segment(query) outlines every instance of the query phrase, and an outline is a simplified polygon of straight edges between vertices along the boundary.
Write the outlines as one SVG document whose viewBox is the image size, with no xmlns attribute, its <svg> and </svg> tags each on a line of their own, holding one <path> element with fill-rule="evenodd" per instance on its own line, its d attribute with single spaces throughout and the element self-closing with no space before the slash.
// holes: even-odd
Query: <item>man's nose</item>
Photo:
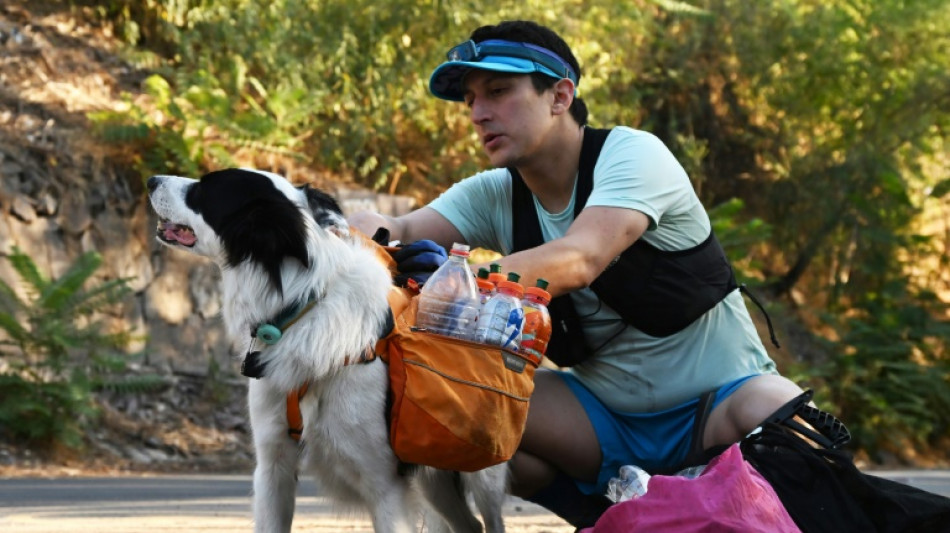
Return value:
<svg viewBox="0 0 950 533">
<path fill-rule="evenodd" d="M 473 123 L 478 124 L 482 123 L 490 119 L 490 111 L 489 106 L 484 105 L 477 100 L 473 100 L 470 106 L 470 116 Z"/>
</svg>

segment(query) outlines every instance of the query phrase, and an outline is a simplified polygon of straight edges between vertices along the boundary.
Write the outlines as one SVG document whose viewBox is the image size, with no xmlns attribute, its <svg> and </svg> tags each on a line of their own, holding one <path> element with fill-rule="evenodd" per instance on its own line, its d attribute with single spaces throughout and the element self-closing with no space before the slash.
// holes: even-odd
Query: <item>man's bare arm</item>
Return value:
<svg viewBox="0 0 950 533">
<path fill-rule="evenodd" d="M 589 286 L 619 254 L 633 244 L 647 229 L 650 220 L 646 215 L 638 211 L 623 208 L 603 207 L 590 207 L 583 210 L 564 236 L 533 248 L 509 255 L 498 260 L 504 272 L 514 271 L 521 275 L 521 283 L 525 286 L 533 286 L 537 278 L 544 278 L 550 282 L 549 291 L 554 296 Z"/>
<path fill-rule="evenodd" d="M 369 236 L 373 236 L 379 227 L 387 228 L 390 232 L 390 240 L 398 240 L 405 243 L 426 239 L 433 241 L 449 250 L 454 242 L 464 243 L 463 237 L 455 227 L 444 217 L 436 211 L 428 207 L 424 207 L 398 217 L 392 217 L 369 211 L 356 212 L 348 218 L 348 224 Z"/>
</svg>

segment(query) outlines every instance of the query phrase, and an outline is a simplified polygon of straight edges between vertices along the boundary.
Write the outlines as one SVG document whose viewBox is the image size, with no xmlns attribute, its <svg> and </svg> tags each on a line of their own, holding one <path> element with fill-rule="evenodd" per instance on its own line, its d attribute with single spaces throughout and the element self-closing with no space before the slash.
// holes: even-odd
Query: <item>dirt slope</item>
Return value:
<svg viewBox="0 0 950 533">
<path fill-rule="evenodd" d="M 65 229 L 91 223 L 86 213 L 106 208 L 130 215 L 142 206 L 141 178 L 122 163 L 116 148 L 103 145 L 90 136 L 87 113 L 120 107 L 123 93 L 137 94 L 140 81 L 149 74 L 122 60 L 109 27 L 98 24 L 81 8 L 70 8 L 67 2 L 7 0 L 0 5 L 0 208 L 18 218 L 28 218 L 44 211 L 67 210 L 69 198 L 81 196 L 86 203 L 74 218 L 63 212 Z M 243 398 L 246 388 L 245 380 L 221 379 L 212 382 L 200 376 L 166 372 L 164 389 L 147 394 L 102 394 L 102 415 L 84 450 L 39 450 L 0 441 L 0 475 L 48 475 L 111 471 L 250 471 L 251 452 Z M 10 228 L 0 227 L 0 252 L 7 253 L 12 238 Z"/>
</svg>

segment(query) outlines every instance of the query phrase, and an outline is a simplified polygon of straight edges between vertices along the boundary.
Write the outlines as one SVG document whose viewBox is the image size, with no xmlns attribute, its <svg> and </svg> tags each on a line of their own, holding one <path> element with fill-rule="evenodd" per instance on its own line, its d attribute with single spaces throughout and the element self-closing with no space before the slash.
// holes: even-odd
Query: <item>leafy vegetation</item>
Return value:
<svg viewBox="0 0 950 533">
<path fill-rule="evenodd" d="M 129 57 L 153 67 L 145 102 L 129 99 L 128 112 L 95 116 L 106 139 L 134 142 L 143 173 L 194 171 L 249 161 L 289 161 L 384 192 L 410 194 L 424 201 L 484 164 L 462 108 L 430 97 L 426 78 L 448 49 L 479 25 L 512 18 L 530 18 L 555 28 L 571 43 L 584 69 L 578 93 L 588 102 L 593 126 L 625 124 L 655 132 L 680 156 L 742 275 L 767 288 L 773 298 L 791 304 L 826 340 L 824 359 L 806 362 L 794 371 L 854 428 L 859 446 L 869 449 L 933 445 L 949 424 L 947 344 L 948 254 L 950 83 L 950 0 L 778 0 L 773 2 L 640 0 L 458 1 L 449 2 L 342 0 L 104 0 L 91 2 L 133 47 Z"/>
<path fill-rule="evenodd" d="M 136 380 L 118 377 L 129 359 L 118 352 L 134 338 L 128 330 L 108 331 L 100 318 L 99 314 L 125 299 L 130 290 L 125 279 L 105 281 L 84 289 L 103 259 L 96 253 L 87 253 L 78 258 L 62 276 L 54 280 L 43 275 L 29 257 L 16 249 L 7 258 L 24 283 L 26 296 L 20 296 L 14 288 L 0 280 L 0 329 L 5 335 L 0 337 L 0 435 L 41 445 L 64 444 L 70 447 L 82 446 L 83 429 L 95 419 L 96 411 L 92 391 L 102 388 L 121 390 L 140 390 L 154 382 L 154 378 L 146 377 Z"/>
<path fill-rule="evenodd" d="M 950 412 L 950 378 L 946 354 L 946 339 L 950 338 L 950 322 L 934 318 L 945 315 L 947 307 L 930 292 L 909 293 L 906 282 L 893 281 L 875 299 L 853 316 L 842 319 L 839 328 L 844 334 L 840 341 L 829 347 L 829 352 L 838 354 L 812 369 L 814 373 L 824 378 L 821 391 L 837 411 L 851 413 L 855 421 L 853 432 L 856 439 L 872 452 L 882 449 L 899 449 L 909 443 L 920 447 L 947 434 Z"/>
</svg>

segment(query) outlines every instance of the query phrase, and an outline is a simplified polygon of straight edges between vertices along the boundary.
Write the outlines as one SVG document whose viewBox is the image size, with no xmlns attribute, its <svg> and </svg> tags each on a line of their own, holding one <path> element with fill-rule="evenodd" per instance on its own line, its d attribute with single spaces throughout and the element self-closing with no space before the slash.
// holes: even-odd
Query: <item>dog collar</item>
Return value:
<svg viewBox="0 0 950 533">
<path fill-rule="evenodd" d="M 283 332 L 295 323 L 305 314 L 317 304 L 316 292 L 311 291 L 306 300 L 297 302 L 283 309 L 274 318 L 251 327 L 250 335 L 252 339 L 256 339 L 267 345 L 274 345 L 282 338 Z M 265 365 L 259 361 L 260 352 L 249 349 L 242 364 L 241 373 L 247 377 L 259 378 L 264 376 Z"/>
<path fill-rule="evenodd" d="M 392 308 L 393 302 L 391 298 L 396 291 L 390 291 L 390 307 L 387 311 L 386 319 L 380 328 L 377 345 L 368 347 L 356 359 L 346 355 L 344 362 L 344 367 L 355 363 L 360 364 L 372 362 L 376 359 L 376 350 L 380 349 L 379 343 L 384 341 L 392 331 L 395 325 L 394 316 Z M 260 351 L 253 351 L 249 349 L 241 365 L 241 374 L 247 377 L 258 379 L 264 376 L 266 365 L 260 361 Z M 283 328 L 285 330 L 297 320 L 314 305 L 308 301 L 296 315 L 293 319 L 286 323 Z M 252 328 L 251 338 L 259 338 L 254 334 L 262 328 Z"/>
<path fill-rule="evenodd" d="M 259 324 L 255 327 L 252 327 L 251 336 L 268 345 L 276 344 L 282 337 L 283 332 L 291 326 L 297 321 L 316 304 L 316 295 L 314 291 L 311 291 L 306 301 L 297 302 L 294 304 L 285 308 L 271 320 Z"/>
</svg>

